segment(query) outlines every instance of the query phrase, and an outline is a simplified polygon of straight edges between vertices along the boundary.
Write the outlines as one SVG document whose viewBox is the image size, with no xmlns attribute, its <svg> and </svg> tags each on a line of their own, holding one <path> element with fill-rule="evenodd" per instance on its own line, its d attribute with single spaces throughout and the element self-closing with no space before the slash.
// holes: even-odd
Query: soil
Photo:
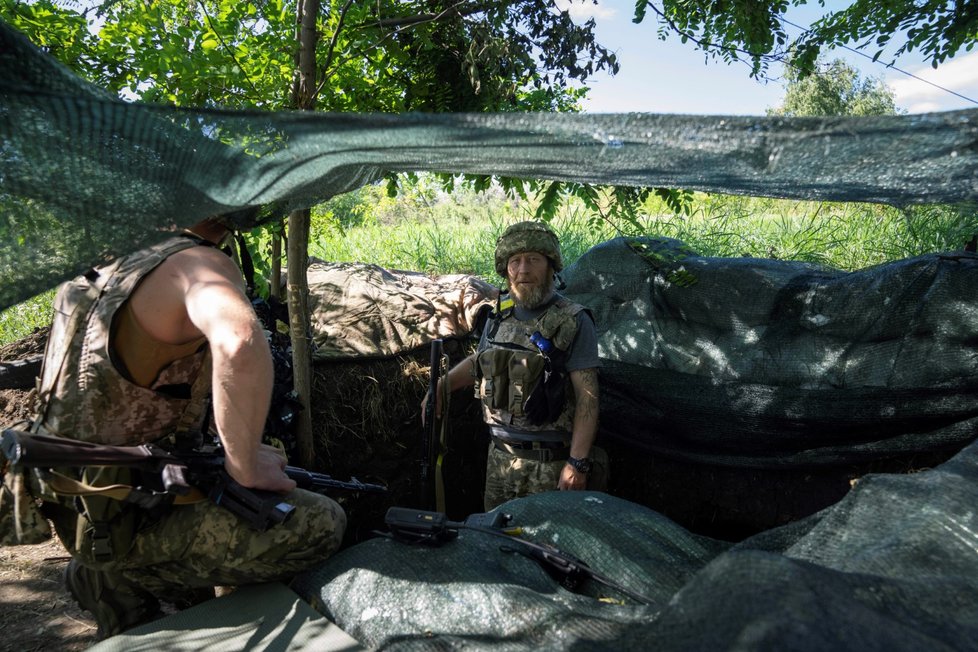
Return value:
<svg viewBox="0 0 978 652">
<path fill-rule="evenodd" d="M 82 612 L 64 588 L 62 576 L 69 559 L 68 554 L 55 537 L 46 543 L 32 546 L 0 547 L 0 603 L 2 610 L 0 621 L 0 652 L 28 652 L 45 650 L 73 652 L 87 649 L 96 642 L 96 624 L 88 612 Z"/>
</svg>

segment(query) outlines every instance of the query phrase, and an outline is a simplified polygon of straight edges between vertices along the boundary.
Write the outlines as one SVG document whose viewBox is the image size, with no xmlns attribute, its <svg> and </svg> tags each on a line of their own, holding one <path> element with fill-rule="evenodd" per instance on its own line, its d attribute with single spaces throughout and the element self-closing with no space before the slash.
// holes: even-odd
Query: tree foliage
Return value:
<svg viewBox="0 0 978 652">
<path fill-rule="evenodd" d="M 891 115 L 898 113 L 894 100 L 893 92 L 878 78 L 862 78 L 854 68 L 840 58 L 825 64 L 817 64 L 817 72 L 803 77 L 800 69 L 789 65 L 786 69 L 787 87 L 785 97 L 781 105 L 768 111 L 768 115 L 799 116 L 835 116 L 852 115 L 856 116 Z"/>
<path fill-rule="evenodd" d="M 578 26 L 550 0 L 468 3 L 439 0 L 356 2 L 349 0 L 324 0 L 318 18 L 317 84 L 319 109 L 334 111 L 448 111 L 565 110 L 574 106 L 580 95 L 571 82 L 583 82 L 596 71 L 619 69 L 614 54 L 595 41 L 593 21 Z M 144 101 L 190 106 L 279 109 L 290 106 L 297 47 L 294 0 L 153 0 L 39 0 L 28 3 L 12 0 L 0 0 L 0 16 L 84 77 L 109 90 Z"/>
<path fill-rule="evenodd" d="M 917 49 L 935 67 L 962 49 L 970 51 L 978 40 L 978 4 L 961 0 L 950 2 L 935 0 L 854 0 L 843 11 L 829 12 L 796 38 L 790 38 L 782 17 L 790 7 L 808 4 L 808 0 L 637 0 L 634 22 L 641 23 L 651 13 L 658 22 L 660 39 L 676 34 L 684 42 L 691 42 L 709 55 L 729 62 L 742 61 L 749 63 L 752 76 L 764 76 L 769 62 L 791 58 L 804 74 L 815 72 L 817 59 L 823 50 L 851 43 L 858 49 L 868 49 L 875 60 L 884 56 L 884 47 L 895 46 L 890 60 Z"/>
<path fill-rule="evenodd" d="M 390 112 L 575 111 L 586 90 L 581 87 L 596 71 L 618 72 L 616 56 L 595 40 L 593 19 L 577 25 L 555 0 L 521 0 L 469 2 L 454 0 L 380 0 L 367 3 L 350 0 L 322 0 L 318 17 L 315 91 L 317 110 L 341 112 Z M 85 78 L 110 91 L 139 101 L 198 107 L 284 109 L 297 107 L 293 89 L 297 66 L 296 0 L 32 0 L 0 0 L 0 16 Z M 506 179 L 501 183 L 513 195 L 542 192 L 546 184 L 531 180 Z M 489 178 L 467 177 L 462 181 L 476 188 L 489 185 Z M 406 181 L 392 177 L 388 187 L 395 191 Z M 588 192 L 578 185 L 560 192 Z"/>
</svg>

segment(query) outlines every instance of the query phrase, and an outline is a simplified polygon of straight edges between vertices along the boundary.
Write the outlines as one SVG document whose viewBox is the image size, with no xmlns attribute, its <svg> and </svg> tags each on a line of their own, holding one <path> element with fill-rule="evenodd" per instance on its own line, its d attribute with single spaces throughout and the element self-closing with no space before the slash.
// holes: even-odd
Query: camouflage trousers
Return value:
<svg viewBox="0 0 978 652">
<path fill-rule="evenodd" d="M 490 441 L 487 465 L 484 498 L 484 509 L 488 511 L 509 500 L 528 495 L 557 489 L 561 472 L 566 464 L 566 460 L 544 462 L 520 458 L 499 449 Z M 590 455 L 595 464 L 588 476 L 587 489 L 595 491 L 607 491 L 609 465 L 607 453 L 598 447 L 592 447 Z"/>
<path fill-rule="evenodd" d="M 289 581 L 294 575 L 323 561 L 340 547 L 346 524 L 346 515 L 338 504 L 326 496 L 298 489 L 282 498 L 296 509 L 287 521 L 260 532 L 251 529 L 245 521 L 224 508 L 207 501 L 173 507 L 165 516 L 137 532 L 128 551 L 107 561 L 97 561 L 82 551 L 90 543 L 91 533 L 85 531 L 86 521 L 81 517 L 55 519 L 59 536 L 83 567 L 78 575 L 85 584 L 84 592 L 102 607 L 96 615 L 105 635 L 111 635 L 152 619 L 158 613 L 160 600 L 181 606 L 195 603 L 203 588 L 213 597 L 213 586 L 232 586 L 271 581 Z"/>
</svg>

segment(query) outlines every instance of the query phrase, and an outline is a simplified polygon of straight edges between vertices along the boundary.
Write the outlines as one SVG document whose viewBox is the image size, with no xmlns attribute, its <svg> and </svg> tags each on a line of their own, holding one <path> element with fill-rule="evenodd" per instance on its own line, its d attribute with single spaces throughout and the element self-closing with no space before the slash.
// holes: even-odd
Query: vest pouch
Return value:
<svg viewBox="0 0 978 652">
<path fill-rule="evenodd" d="M 83 564 L 95 567 L 120 559 L 129 552 L 143 519 L 143 510 L 134 504 L 102 496 L 93 495 L 74 498 L 78 516 L 75 523 L 72 554 L 78 557 Z M 133 486 L 139 481 L 134 469 L 118 466 L 86 467 L 81 470 L 80 481 L 93 486 L 101 487 L 119 484 Z"/>
<path fill-rule="evenodd" d="M 494 410 L 507 409 L 509 400 L 509 381 L 508 370 L 513 351 L 502 349 L 489 349 L 479 354 L 477 361 L 481 379 L 476 385 L 477 389 L 476 397 L 487 407 Z"/>
<path fill-rule="evenodd" d="M 0 488 L 0 546 L 39 544 L 50 539 L 52 535 L 49 523 L 40 510 L 38 499 L 29 490 L 28 470 L 8 468 L 3 475 L 3 482 Z"/>
<path fill-rule="evenodd" d="M 514 417 L 524 417 L 524 406 L 527 398 L 539 383 L 538 381 L 543 373 L 546 361 L 544 357 L 536 353 L 531 352 L 513 351 L 509 366 L 509 385 L 507 409 Z"/>
<path fill-rule="evenodd" d="M 541 425 L 554 422 L 561 416 L 566 404 L 567 373 L 565 366 L 566 352 L 556 349 L 545 362 L 545 367 L 542 379 L 534 385 L 526 399 L 525 408 L 525 417 L 534 425 Z"/>
</svg>

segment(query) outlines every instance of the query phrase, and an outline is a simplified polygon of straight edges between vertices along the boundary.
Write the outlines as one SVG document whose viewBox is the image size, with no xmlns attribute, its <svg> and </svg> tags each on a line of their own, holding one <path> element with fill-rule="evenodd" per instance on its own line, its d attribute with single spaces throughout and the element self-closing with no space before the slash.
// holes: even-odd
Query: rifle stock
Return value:
<svg viewBox="0 0 978 652">
<path fill-rule="evenodd" d="M 1 447 L 4 456 L 14 465 L 62 467 L 79 466 L 79 462 L 83 460 L 85 466 L 150 465 L 156 460 L 166 459 L 171 462 L 178 461 L 175 457 L 158 448 L 147 445 L 122 447 L 102 445 L 59 437 L 38 435 L 14 429 L 3 430 Z"/>
</svg>

